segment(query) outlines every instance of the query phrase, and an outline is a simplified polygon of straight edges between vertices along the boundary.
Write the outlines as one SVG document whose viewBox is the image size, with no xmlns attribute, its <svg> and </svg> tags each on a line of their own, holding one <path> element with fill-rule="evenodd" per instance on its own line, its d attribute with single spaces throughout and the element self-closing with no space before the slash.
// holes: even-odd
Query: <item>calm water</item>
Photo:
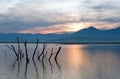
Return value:
<svg viewBox="0 0 120 79">
<path fill-rule="evenodd" d="M 47 51 L 48 52 L 46 56 L 43 61 L 39 61 L 37 58 L 38 53 L 36 53 L 34 62 L 31 58 L 32 55 L 35 47 L 35 44 L 28 44 L 28 53 L 30 61 L 27 64 L 25 58 L 22 59 L 22 61 L 18 62 L 13 51 L 6 47 L 6 44 L 3 44 L 1 42 L 0 47 L 0 79 L 120 79 L 120 45 L 114 44 L 80 44 L 74 45 L 54 44 L 48 44 L 46 49 L 45 52 Z M 52 56 L 51 61 L 47 61 L 50 55 L 52 47 L 54 52 L 56 52 L 57 51 L 59 46 L 62 46 L 62 48 L 58 56 L 57 62 L 55 61 L 54 60 L 54 55 Z M 39 49 L 38 47 L 37 52 L 39 51 L 41 54 L 42 49 L 42 45 L 40 43 L 39 45 Z M 21 48 L 23 53 L 25 53 L 24 46 L 25 45 L 21 44 Z M 17 50 L 17 44 L 13 44 L 7 44 L 8 45 L 15 45 Z"/>
</svg>

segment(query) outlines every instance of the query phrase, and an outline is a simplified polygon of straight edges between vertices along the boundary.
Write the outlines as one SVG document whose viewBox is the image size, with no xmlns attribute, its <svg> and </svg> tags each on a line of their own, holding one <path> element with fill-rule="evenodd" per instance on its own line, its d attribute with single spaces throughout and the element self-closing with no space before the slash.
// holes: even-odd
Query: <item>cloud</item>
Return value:
<svg viewBox="0 0 120 79">
<path fill-rule="evenodd" d="M 41 33 L 45 34 L 50 33 L 59 33 L 70 32 L 74 32 L 79 30 L 79 28 L 84 28 L 84 27 L 80 22 L 78 23 L 70 23 L 60 24 L 54 25 L 47 27 L 38 27 L 30 29 L 20 31 L 20 33 Z"/>
<path fill-rule="evenodd" d="M 120 21 L 120 16 L 118 15 L 111 15 L 111 16 L 108 14 L 101 14 L 97 13 L 99 14 L 93 14 L 92 16 L 92 14 L 88 16 L 89 15 L 84 15 L 81 17 L 81 21 L 84 22 L 91 22 L 92 23 L 101 22 L 105 23 L 103 22 L 114 23 L 119 23 Z M 84 16 L 85 16 L 85 17 L 84 18 Z"/>
<path fill-rule="evenodd" d="M 105 1 L 103 0 L 97 1 L 99 0 L 33 0 L 9 0 L 9 2 L 5 2 L 5 0 L 1 0 L 0 5 L 0 29 L 1 27 L 0 32 L 21 32 L 31 30 L 30 32 L 32 32 L 33 29 L 36 33 L 38 31 L 35 29 L 40 29 L 38 30 L 42 32 L 49 31 L 50 33 L 50 30 L 56 32 L 53 30 L 59 31 L 57 32 L 62 32 L 63 29 L 62 28 L 66 28 L 64 27 L 67 26 L 71 23 L 80 23 L 84 24 L 84 28 L 85 27 L 93 25 L 99 25 L 97 26 L 95 27 L 101 27 L 100 25 L 104 25 L 106 26 L 102 26 L 103 29 L 103 27 L 108 28 L 112 26 L 109 26 L 110 24 L 114 26 L 111 27 L 116 27 L 117 26 L 119 25 L 120 17 L 119 15 L 120 13 L 119 9 L 120 7 L 118 4 L 120 1 L 116 0 L 112 1 L 106 0 Z M 62 31 L 57 30 L 57 27 L 59 29 L 61 28 L 61 30 Z M 69 31 L 67 29 L 65 30 Z M 66 23 L 67 25 L 65 25 Z M 56 29 L 54 29 L 55 27 Z M 111 24 L 112 23 L 114 24 Z"/>
<path fill-rule="evenodd" d="M 120 16 L 114 16 L 112 17 L 104 18 L 99 21 L 101 21 L 111 23 L 119 23 L 120 21 Z"/>
<path fill-rule="evenodd" d="M 19 17 L 19 20 L 27 22 L 31 22 L 42 21 L 40 20 L 44 21 L 53 22 L 68 21 L 66 20 L 71 21 L 71 17 L 74 19 L 72 20 L 76 20 L 72 17 L 75 16 L 75 18 L 79 16 L 79 12 L 78 14 L 77 10 L 78 12 L 77 8 L 77 4 L 79 3 L 72 1 L 67 1 L 59 2 L 61 1 L 53 2 L 46 2 L 46 1 L 42 3 L 37 3 L 35 2 L 27 4 L 27 3 L 24 5 L 17 7 L 16 7 L 12 9 L 6 13 L 3 15 L 5 15 L 12 19 L 12 20 L 15 19 L 13 20 L 18 20 Z M 52 0 L 54 1 L 56 0 Z"/>
<path fill-rule="evenodd" d="M 55 25 L 47 27 L 48 28 L 44 27 L 38 27 L 31 29 L 23 30 L 19 32 L 21 33 L 41 33 L 45 34 L 50 33 L 57 33 L 70 32 L 70 29 L 68 25 L 66 24 L 58 24 L 60 25 Z"/>
<path fill-rule="evenodd" d="M 32 29 L 38 27 L 46 27 L 44 28 L 55 25 L 63 24 L 71 22 L 75 22 L 79 20 L 79 15 L 77 14 L 79 13 L 73 12 L 78 10 L 74 9 L 74 6 L 71 6 L 74 4 L 75 6 L 76 2 L 66 1 L 65 0 L 63 4 L 63 2 L 57 3 L 59 2 L 53 2 L 47 3 L 49 2 L 37 3 L 35 2 L 27 4 L 17 7 L 15 7 L 11 9 L 6 13 L 0 15 L 0 18 L 1 22 L 0 20 L 1 27 L 0 25 L 1 29 L 2 27 L 1 32 L 4 32 L 9 29 L 10 30 L 6 32 L 18 32 L 22 30 Z M 60 7 L 64 7 L 63 9 Z M 72 9 L 69 9 L 70 8 Z"/>
<path fill-rule="evenodd" d="M 0 28 L 1 28 L 0 31 L 1 32 L 18 32 L 22 30 L 30 29 L 38 27 L 45 27 L 45 28 L 50 26 L 53 25 L 62 24 L 58 22 L 49 22 L 41 21 L 33 23 L 21 21 L 17 21 L 13 20 L 15 21 L 8 20 L 4 20 L 6 21 L 1 21 L 0 24 L 1 25 Z M 6 30 L 7 30 L 8 31 L 6 31 Z"/>
<path fill-rule="evenodd" d="M 116 10 L 119 10 L 120 6 L 118 6 L 113 4 L 105 3 L 101 3 L 103 4 L 93 5 L 91 8 L 99 10 L 114 10 L 112 9 Z"/>
</svg>

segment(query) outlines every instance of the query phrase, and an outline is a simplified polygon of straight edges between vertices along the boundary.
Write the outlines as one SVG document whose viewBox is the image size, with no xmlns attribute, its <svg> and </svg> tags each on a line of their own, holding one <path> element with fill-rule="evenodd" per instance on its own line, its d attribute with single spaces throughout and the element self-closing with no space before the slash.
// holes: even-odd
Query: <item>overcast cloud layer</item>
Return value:
<svg viewBox="0 0 120 79">
<path fill-rule="evenodd" d="M 45 33 L 50 33 L 57 32 L 55 33 L 64 32 L 69 32 L 76 31 L 80 29 L 85 28 L 89 26 L 94 26 L 97 28 L 106 29 L 119 27 L 120 25 L 120 0 L 112 0 L 114 1 L 106 0 L 99 0 L 101 1 L 95 0 L 0 0 L 0 32 L 3 33 Z M 79 25 L 74 25 L 77 24 Z M 64 29 L 65 28 L 67 29 Z M 74 29 L 76 30 L 73 30 Z"/>
</svg>

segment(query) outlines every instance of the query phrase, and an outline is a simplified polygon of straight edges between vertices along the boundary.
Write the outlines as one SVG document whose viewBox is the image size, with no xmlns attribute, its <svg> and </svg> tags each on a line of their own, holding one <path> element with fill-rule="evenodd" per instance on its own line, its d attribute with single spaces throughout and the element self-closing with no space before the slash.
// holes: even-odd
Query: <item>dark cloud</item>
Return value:
<svg viewBox="0 0 120 79">
<path fill-rule="evenodd" d="M 0 15 L 0 16 L 2 20 L 0 22 L 0 32 L 5 33 L 14 32 L 18 32 L 24 30 L 30 29 L 38 27 L 46 27 L 47 29 L 47 27 L 60 24 L 69 23 L 69 21 L 60 21 L 52 22 L 43 20 L 39 20 L 34 22 L 34 19 L 33 22 L 29 21 L 25 21 L 21 20 L 22 16 L 21 18 L 16 18 L 18 17 L 13 18 L 9 17 L 11 15 L 7 16 L 9 15 L 4 16 L 6 15 Z M 32 18 L 31 19 L 32 21 Z"/>
<path fill-rule="evenodd" d="M 94 5 L 91 7 L 92 9 L 103 10 L 113 10 L 114 9 L 119 10 L 120 6 L 119 8 L 118 6 L 107 3 L 103 3 L 105 4 L 100 4 Z"/>
<path fill-rule="evenodd" d="M 103 22 L 112 23 L 120 23 L 120 16 L 118 15 L 111 15 L 107 14 L 103 15 L 98 14 L 96 15 L 87 15 L 89 16 L 85 15 L 83 16 L 80 21 L 83 22 L 87 22 L 92 23 L 101 22 L 105 23 Z"/>
<path fill-rule="evenodd" d="M 99 21 L 111 23 L 119 23 L 120 21 L 120 16 L 115 16 L 117 17 L 110 17 L 104 18 L 100 20 Z"/>
<path fill-rule="evenodd" d="M 31 29 L 37 27 L 47 27 L 52 25 L 61 24 L 59 23 L 45 22 L 42 21 L 42 22 L 33 23 L 27 22 L 28 23 L 24 22 L 10 21 L 3 21 L 5 22 L 0 22 L 0 29 L 1 27 L 0 32 L 18 32 L 22 30 Z"/>
</svg>

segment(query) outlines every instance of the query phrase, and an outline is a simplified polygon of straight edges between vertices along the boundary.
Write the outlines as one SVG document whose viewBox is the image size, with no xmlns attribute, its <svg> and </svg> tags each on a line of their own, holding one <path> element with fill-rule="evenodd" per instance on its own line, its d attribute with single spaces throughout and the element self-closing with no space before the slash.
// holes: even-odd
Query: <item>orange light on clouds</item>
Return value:
<svg viewBox="0 0 120 79">
<path fill-rule="evenodd" d="M 77 31 L 86 27 L 84 27 L 84 24 L 80 23 L 71 23 L 69 26 L 70 30 L 71 28 L 71 31 L 75 32 L 73 31 Z"/>
<path fill-rule="evenodd" d="M 39 27 L 31 29 L 23 30 L 19 32 L 22 33 L 34 33 L 32 34 L 36 33 L 40 33 L 44 34 L 51 33 L 59 33 L 70 32 L 74 32 L 84 28 L 84 25 L 81 23 L 68 23 L 64 24 L 61 24 L 50 26 Z"/>
<path fill-rule="evenodd" d="M 109 24 L 103 23 L 105 24 L 100 23 L 94 24 L 96 23 L 90 23 L 86 22 L 88 23 L 78 22 L 76 23 L 71 23 L 61 24 L 50 26 L 42 26 L 38 27 L 40 26 L 34 28 L 20 31 L 19 33 L 34 33 L 32 34 L 39 33 L 45 34 L 52 33 L 57 33 L 58 34 L 68 32 L 75 32 L 80 30 L 84 28 L 86 28 L 90 26 L 95 26 L 95 28 L 100 29 L 107 29 L 114 28 L 116 27 L 112 27 L 116 25 L 112 24 L 108 26 L 107 25 Z M 105 26 L 107 27 L 104 27 Z"/>
</svg>

